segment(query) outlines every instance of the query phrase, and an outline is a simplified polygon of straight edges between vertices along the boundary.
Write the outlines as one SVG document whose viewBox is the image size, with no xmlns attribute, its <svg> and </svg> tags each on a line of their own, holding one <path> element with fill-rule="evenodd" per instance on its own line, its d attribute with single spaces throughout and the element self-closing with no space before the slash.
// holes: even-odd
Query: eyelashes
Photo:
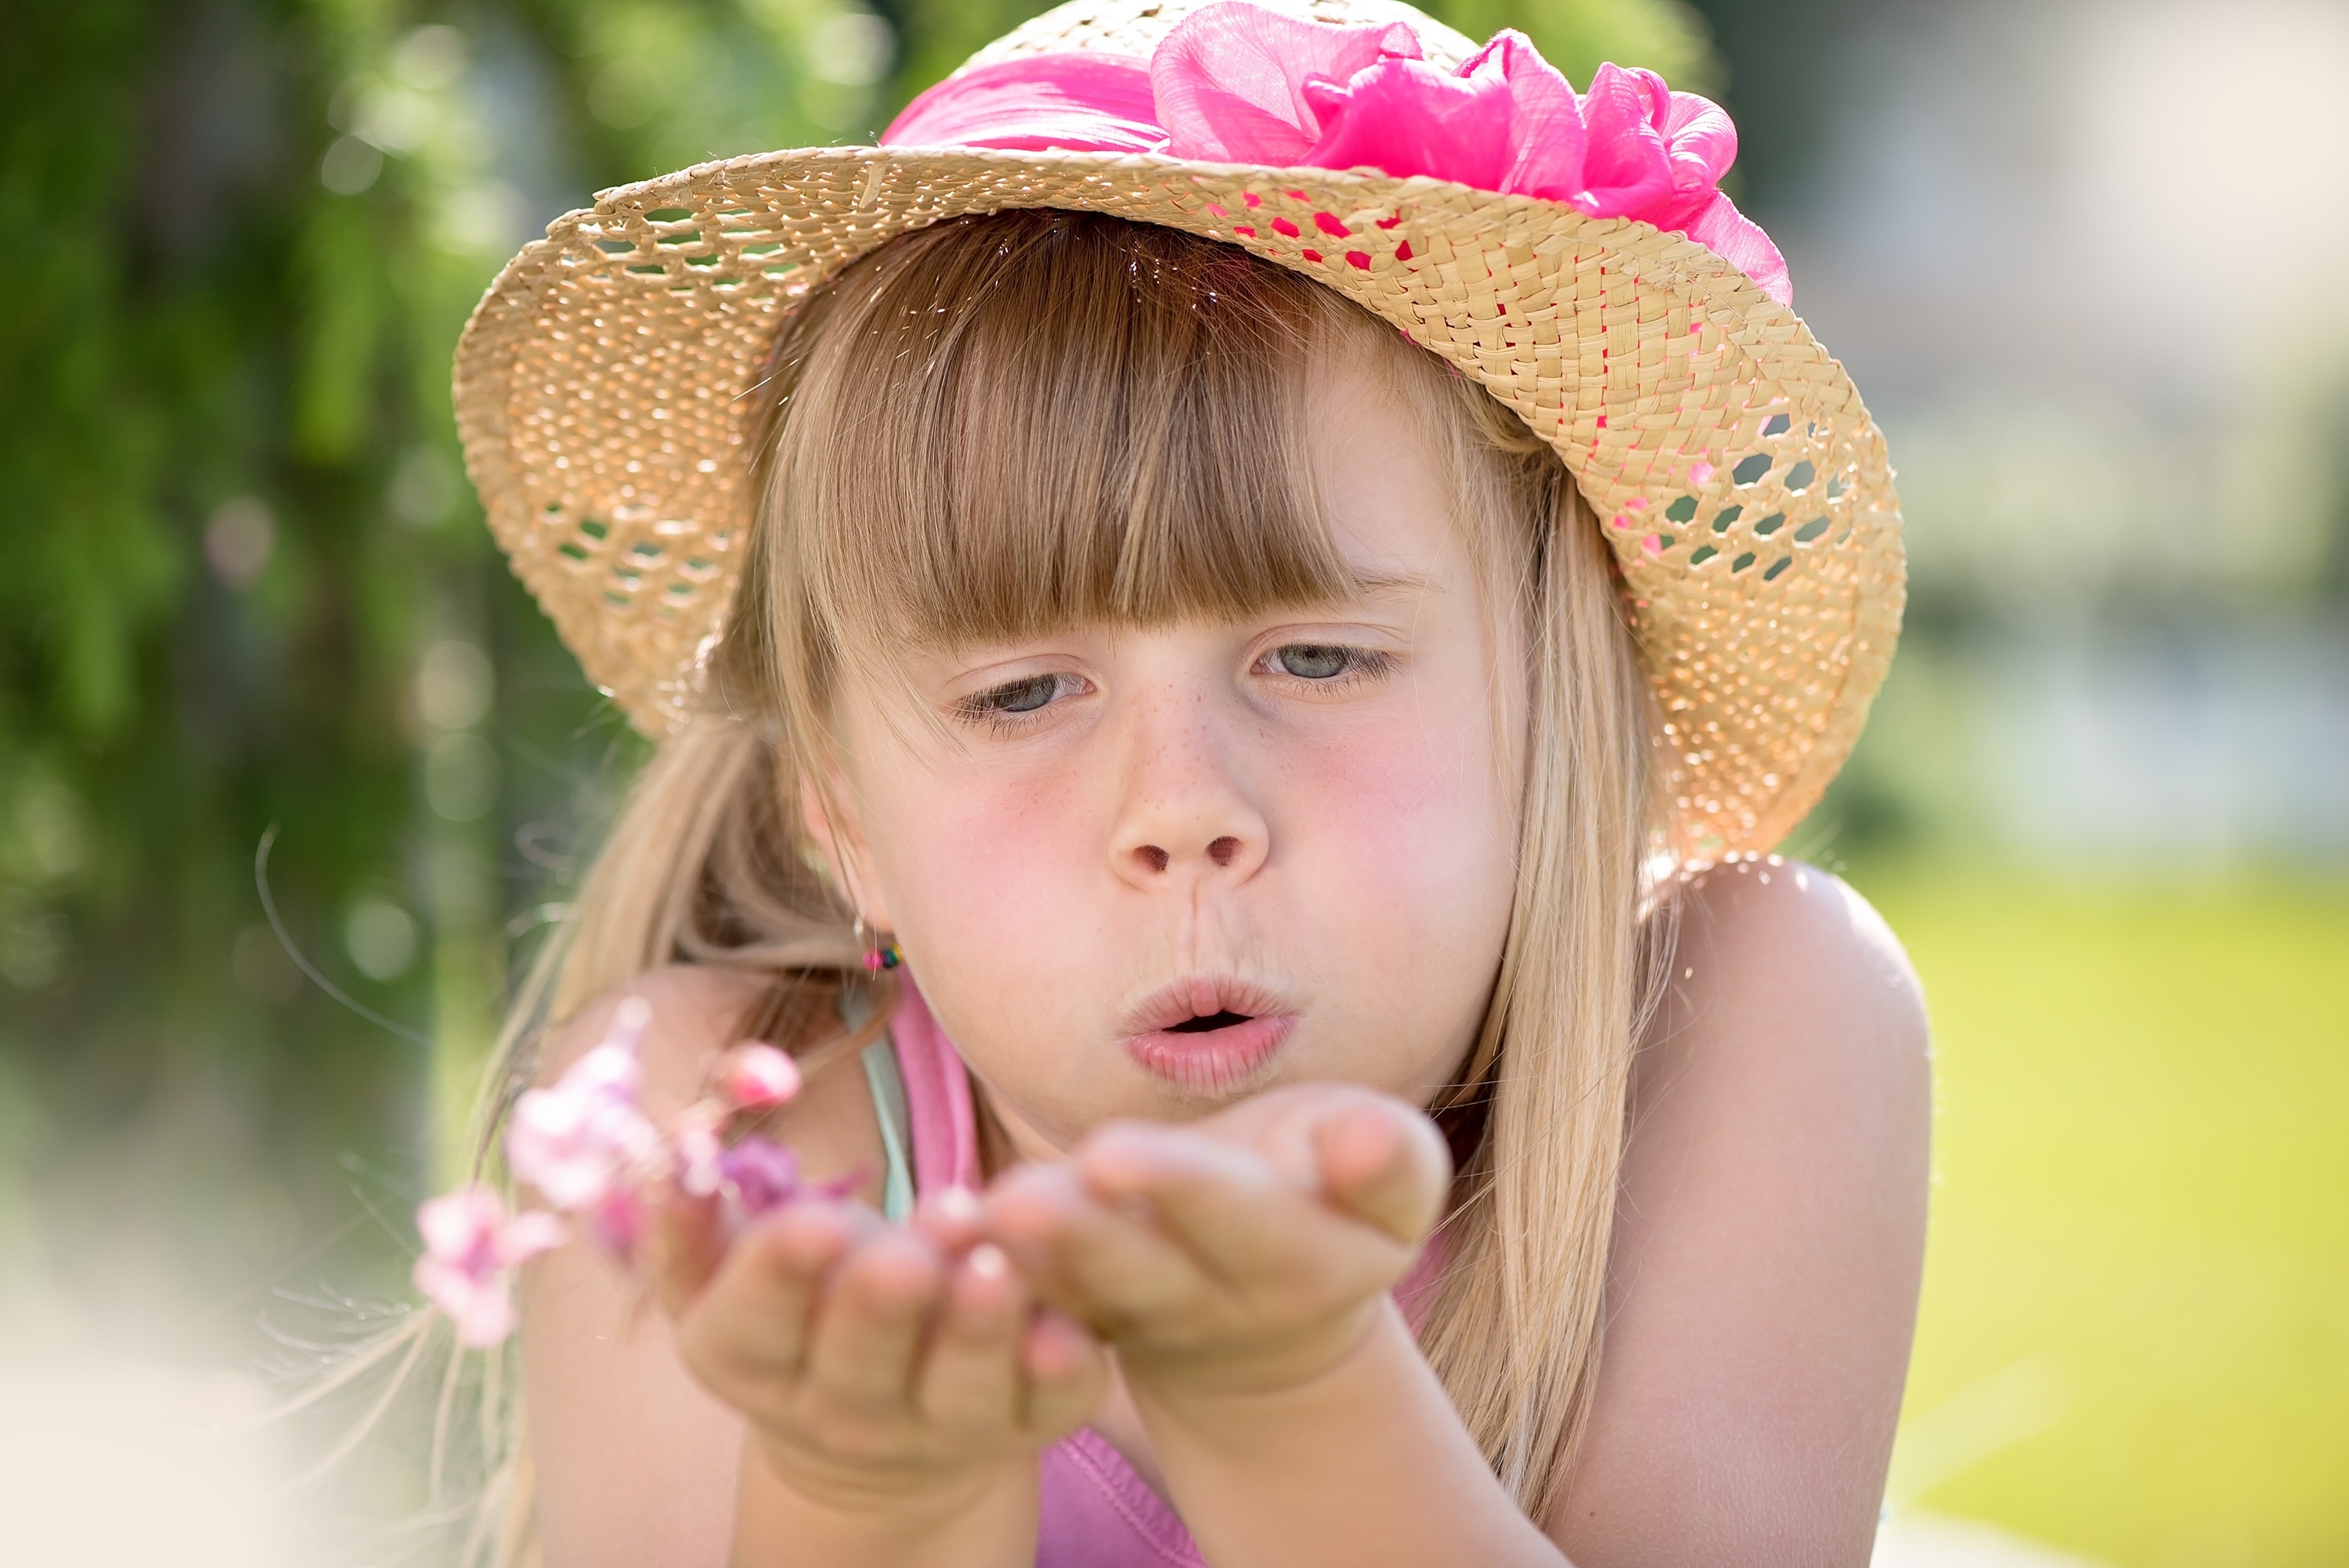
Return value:
<svg viewBox="0 0 2349 1568">
<path fill-rule="evenodd" d="M 1343 644 L 1302 642 L 1278 645 L 1257 657 L 1248 673 L 1268 678 L 1299 697 L 1332 696 L 1388 676 L 1399 662 L 1393 654 Z M 1051 672 L 1021 677 L 967 696 L 953 703 L 951 713 L 958 722 L 996 736 L 1018 735 L 1044 721 L 1052 709 L 1092 690 L 1091 682 L 1071 672 Z"/>
<path fill-rule="evenodd" d="M 956 716 L 964 722 L 999 733 L 1012 733 L 1032 722 L 1071 687 L 1081 689 L 1087 685 L 1079 677 L 1061 672 L 1025 677 L 962 697 L 955 706 Z"/>
<path fill-rule="evenodd" d="M 1396 663 L 1393 655 L 1382 652 L 1341 645 L 1299 643 L 1275 647 L 1257 661 L 1257 667 L 1264 673 L 1306 682 L 1323 688 L 1343 688 L 1388 674 Z"/>
</svg>

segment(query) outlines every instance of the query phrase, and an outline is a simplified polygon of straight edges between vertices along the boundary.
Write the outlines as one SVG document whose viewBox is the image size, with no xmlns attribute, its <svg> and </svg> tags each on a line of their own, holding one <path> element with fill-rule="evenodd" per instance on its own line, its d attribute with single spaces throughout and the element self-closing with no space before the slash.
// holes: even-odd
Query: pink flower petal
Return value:
<svg viewBox="0 0 2349 1568">
<path fill-rule="evenodd" d="M 518 1267 L 535 1257 L 563 1245 L 569 1238 L 568 1227 L 556 1216 L 543 1211 L 528 1211 L 516 1215 L 500 1237 L 499 1255 L 507 1267 Z"/>
<path fill-rule="evenodd" d="M 428 1200 L 418 1207 L 417 1222 L 427 1256 L 456 1265 L 482 1251 L 505 1219 L 505 1205 L 497 1193 L 477 1185 Z"/>
<path fill-rule="evenodd" d="M 1305 94 L 1307 84 L 1317 78 L 1342 83 L 1387 56 L 1414 59 L 1422 53 L 1415 35 L 1401 24 L 1349 27 L 1316 23 L 1231 0 L 1196 10 L 1172 28 L 1154 51 L 1149 66 L 1157 120 L 1167 131 L 1166 151 L 1172 156 L 1210 161 L 1294 166 L 1320 136 L 1321 127 Z"/>
<path fill-rule="evenodd" d="M 614 1187 L 584 1216 L 590 1236 L 613 1254 L 626 1259 L 634 1253 L 642 1237 L 643 1217 L 641 1202 L 633 1189 Z"/>
<path fill-rule="evenodd" d="M 1290 161 L 1331 169 L 1371 168 L 1395 177 L 1432 175 L 1493 189 L 1509 169 L 1511 107 L 1506 83 L 1495 75 L 1480 81 L 1459 77 L 1424 60 L 1387 58 L 1341 82 L 1314 81 L 1304 89 L 1324 130 L 1318 141 L 1294 154 Z"/>
<path fill-rule="evenodd" d="M 772 1046 L 756 1041 L 740 1044 L 729 1052 L 720 1073 L 723 1090 L 737 1108 L 758 1110 L 786 1103 L 795 1097 L 802 1085 L 802 1074 L 795 1060 L 787 1053 Z"/>
<path fill-rule="evenodd" d="M 1735 160 L 1739 143 L 1733 122 L 1720 106 L 1699 95 L 1674 91 L 1670 94 L 1670 109 L 1663 130 L 1676 192 L 1711 191 Z"/>
<path fill-rule="evenodd" d="M 723 1164 L 726 1184 L 746 1215 L 755 1216 L 791 1201 L 803 1191 L 797 1156 L 793 1151 L 754 1134 L 723 1154 Z"/>
<path fill-rule="evenodd" d="M 1765 295 L 1782 304 L 1791 306 L 1791 279 L 1785 259 L 1764 232 L 1738 211 L 1727 194 L 1716 192 L 1702 215 L 1686 231 L 1690 238 L 1715 253 L 1746 275 Z"/>
<path fill-rule="evenodd" d="M 879 139 L 882 146 L 969 147 L 1019 150 L 1154 151 L 1167 139 L 1156 116 L 1148 62 L 1139 57 L 1092 52 L 1071 52 L 1001 61 L 957 73 L 918 95 Z"/>
<path fill-rule="evenodd" d="M 1571 204 L 1599 217 L 1641 217 L 1669 201 L 1673 194 L 1672 171 L 1659 127 L 1669 109 L 1669 93 L 1661 77 L 1647 70 L 1626 71 L 1609 63 L 1600 65 L 1580 106 L 1588 140 L 1585 164 L 1586 190 Z"/>
<path fill-rule="evenodd" d="M 514 1268 L 566 1240 L 566 1229 L 557 1218 L 543 1212 L 528 1212 L 507 1220 L 504 1202 L 496 1192 L 477 1185 L 427 1201 L 418 1211 L 419 1232 L 426 1249 L 410 1270 L 414 1285 L 454 1324 L 460 1344 L 481 1349 L 502 1341 L 512 1330 L 514 1318 L 509 1282 Z"/>
<path fill-rule="evenodd" d="M 527 1091 L 518 1099 L 509 1121 L 506 1146 L 509 1167 L 518 1179 L 536 1188 L 559 1210 L 577 1212 L 603 1203 L 616 1182 L 640 1178 L 659 1154 L 660 1138 L 636 1108 L 644 1078 L 637 1052 L 651 1014 L 642 998 L 631 997 L 621 1003 L 606 1038 L 574 1062 L 552 1088 Z"/>
<path fill-rule="evenodd" d="M 1506 29 L 1461 68 L 1464 75 L 1496 71 L 1506 87 L 1511 107 L 1511 160 L 1495 191 L 1563 201 L 1583 190 L 1588 140 L 1580 106 L 1573 88 L 1523 35 Z"/>
</svg>

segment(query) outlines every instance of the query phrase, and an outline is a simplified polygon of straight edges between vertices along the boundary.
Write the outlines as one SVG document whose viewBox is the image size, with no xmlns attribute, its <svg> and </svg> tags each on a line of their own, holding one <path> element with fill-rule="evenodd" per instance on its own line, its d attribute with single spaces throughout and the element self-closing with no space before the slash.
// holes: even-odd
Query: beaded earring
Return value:
<svg viewBox="0 0 2349 1568">
<path fill-rule="evenodd" d="M 863 950 L 863 965 L 867 972 L 876 973 L 893 970 L 903 963 L 902 954 L 894 942 L 875 942 L 876 933 L 873 933 L 861 913 L 855 919 L 854 928 L 855 939 Z"/>
</svg>

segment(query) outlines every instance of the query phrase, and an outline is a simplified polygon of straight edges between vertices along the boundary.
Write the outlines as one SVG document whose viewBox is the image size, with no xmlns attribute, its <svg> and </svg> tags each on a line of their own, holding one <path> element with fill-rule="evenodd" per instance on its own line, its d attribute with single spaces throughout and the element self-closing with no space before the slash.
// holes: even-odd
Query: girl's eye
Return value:
<svg viewBox="0 0 2349 1568">
<path fill-rule="evenodd" d="M 1000 720 L 1035 714 L 1047 707 L 1067 688 L 1077 684 L 1073 677 L 1060 674 L 1045 674 L 1003 685 L 968 696 L 957 705 L 966 717 L 982 720 Z"/>
<path fill-rule="evenodd" d="M 1358 651 L 1342 647 L 1313 645 L 1297 645 L 1279 648 L 1273 654 L 1273 661 L 1284 673 L 1296 677 L 1317 681 L 1332 679 L 1357 665 Z"/>
</svg>

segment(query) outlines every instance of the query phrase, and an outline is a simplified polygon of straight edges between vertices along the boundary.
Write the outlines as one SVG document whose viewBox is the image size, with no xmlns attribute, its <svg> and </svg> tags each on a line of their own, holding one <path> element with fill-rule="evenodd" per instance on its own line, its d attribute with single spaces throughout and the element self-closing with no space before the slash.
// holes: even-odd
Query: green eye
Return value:
<svg viewBox="0 0 2349 1568">
<path fill-rule="evenodd" d="M 1275 657 L 1280 668 L 1289 676 L 1310 680 L 1327 680 L 1344 673 L 1350 664 L 1350 651 L 1341 647 L 1301 645 L 1284 647 L 1277 651 Z"/>
</svg>

